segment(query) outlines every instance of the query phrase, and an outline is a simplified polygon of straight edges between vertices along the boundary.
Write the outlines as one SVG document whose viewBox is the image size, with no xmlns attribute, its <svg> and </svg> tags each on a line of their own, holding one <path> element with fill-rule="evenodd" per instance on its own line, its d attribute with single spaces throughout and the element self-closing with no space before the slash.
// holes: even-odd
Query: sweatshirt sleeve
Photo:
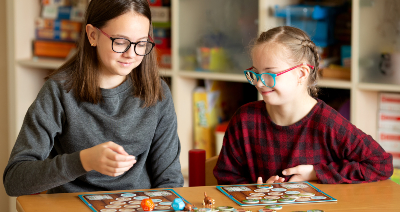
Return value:
<svg viewBox="0 0 400 212">
<path fill-rule="evenodd" d="M 244 147 L 242 145 L 244 144 L 242 124 L 240 120 L 240 112 L 237 112 L 232 118 L 229 124 L 224 137 L 223 143 L 217 163 L 213 171 L 213 173 L 219 185 L 245 184 L 252 183 L 249 179 L 251 179 L 247 163 L 245 159 Z"/>
<path fill-rule="evenodd" d="M 8 195 L 13 196 L 17 196 L 38 193 L 69 182 L 86 173 L 81 164 L 79 152 L 69 154 L 57 155 L 54 157 L 49 157 L 57 138 L 58 134 L 62 133 L 62 127 L 64 120 L 63 108 L 60 100 L 61 90 L 60 85 L 49 79 L 44 85 L 33 103 L 29 108 L 26 114 L 20 131 L 6 167 L 3 176 L 3 181 L 5 189 Z"/>
<path fill-rule="evenodd" d="M 151 168 L 152 188 L 162 188 L 183 187 L 183 179 L 179 156 L 180 158 L 181 147 L 177 132 L 177 120 L 171 94 L 169 89 L 165 82 L 163 82 L 164 98 L 158 105 L 160 111 L 158 124 L 155 133 L 150 149 L 148 165 Z"/>
<path fill-rule="evenodd" d="M 353 125 L 349 124 L 347 128 L 341 126 L 337 132 L 337 144 L 332 145 L 331 151 L 335 151 L 335 155 L 339 158 L 327 164 L 318 164 L 314 165 L 317 177 L 322 183 L 328 183 L 332 184 L 337 183 L 359 183 L 379 181 L 388 179 L 393 173 L 392 155 L 384 151 L 383 149 L 371 136 L 367 135 Z"/>
</svg>

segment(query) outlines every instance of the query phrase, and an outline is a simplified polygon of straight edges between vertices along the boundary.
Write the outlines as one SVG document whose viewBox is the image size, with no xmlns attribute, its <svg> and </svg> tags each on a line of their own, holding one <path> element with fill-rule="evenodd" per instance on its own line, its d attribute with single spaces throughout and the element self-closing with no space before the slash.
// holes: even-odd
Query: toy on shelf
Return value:
<svg viewBox="0 0 400 212">
<path fill-rule="evenodd" d="M 206 192 L 204 192 L 204 195 L 205 197 L 203 201 L 203 206 L 207 208 L 212 208 L 213 205 L 215 205 L 215 200 L 207 196 Z"/>
<path fill-rule="evenodd" d="M 141 203 L 141 206 L 144 211 L 152 211 L 154 209 L 155 205 L 153 201 L 151 200 L 153 199 L 148 198 L 147 199 L 143 199 Z"/>
<path fill-rule="evenodd" d="M 176 211 L 180 211 L 184 209 L 185 205 L 185 204 L 181 198 L 178 198 L 174 199 L 171 205 L 174 210 Z"/>
</svg>

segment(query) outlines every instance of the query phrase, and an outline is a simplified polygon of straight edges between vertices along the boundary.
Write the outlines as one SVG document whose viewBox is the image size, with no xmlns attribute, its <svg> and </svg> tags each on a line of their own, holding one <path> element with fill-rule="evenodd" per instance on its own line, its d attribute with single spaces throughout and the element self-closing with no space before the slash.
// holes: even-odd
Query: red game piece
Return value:
<svg viewBox="0 0 400 212">
<path fill-rule="evenodd" d="M 148 198 L 150 199 L 143 199 L 141 203 L 141 206 L 144 211 L 151 211 L 153 210 L 155 205 L 152 200 L 153 199 Z"/>
</svg>

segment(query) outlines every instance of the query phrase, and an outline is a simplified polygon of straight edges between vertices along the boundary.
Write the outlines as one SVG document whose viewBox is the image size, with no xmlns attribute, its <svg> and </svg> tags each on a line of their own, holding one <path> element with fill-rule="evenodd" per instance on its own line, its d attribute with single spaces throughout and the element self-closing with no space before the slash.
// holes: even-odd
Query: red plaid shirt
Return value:
<svg viewBox="0 0 400 212">
<path fill-rule="evenodd" d="M 321 183 L 361 183 L 388 179 L 393 173 L 392 155 L 385 152 L 379 144 L 370 136 L 358 129 L 336 111 L 321 100 L 318 102 L 305 118 L 290 126 L 279 126 L 271 121 L 263 101 L 252 102 L 241 107 L 232 118 L 225 134 L 223 144 L 216 167 L 214 169 L 214 174 L 220 185 L 256 183 L 256 179 L 260 176 L 265 180 L 274 175 L 282 176 L 282 170 L 300 165 L 310 164 L 314 166 L 317 177 Z"/>
</svg>

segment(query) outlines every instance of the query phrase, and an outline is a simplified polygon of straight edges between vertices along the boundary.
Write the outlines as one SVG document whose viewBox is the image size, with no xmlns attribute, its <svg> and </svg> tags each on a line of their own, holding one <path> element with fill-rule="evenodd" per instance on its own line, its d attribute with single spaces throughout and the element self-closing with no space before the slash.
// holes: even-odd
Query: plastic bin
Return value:
<svg viewBox="0 0 400 212">
<path fill-rule="evenodd" d="M 300 29 L 306 32 L 310 37 L 315 44 L 320 47 L 327 47 L 335 42 L 334 37 L 334 19 L 337 12 L 337 7 L 312 6 L 304 5 L 292 5 L 284 7 L 275 6 L 275 16 L 278 17 L 285 18 L 285 25 L 295 27 Z"/>
</svg>

